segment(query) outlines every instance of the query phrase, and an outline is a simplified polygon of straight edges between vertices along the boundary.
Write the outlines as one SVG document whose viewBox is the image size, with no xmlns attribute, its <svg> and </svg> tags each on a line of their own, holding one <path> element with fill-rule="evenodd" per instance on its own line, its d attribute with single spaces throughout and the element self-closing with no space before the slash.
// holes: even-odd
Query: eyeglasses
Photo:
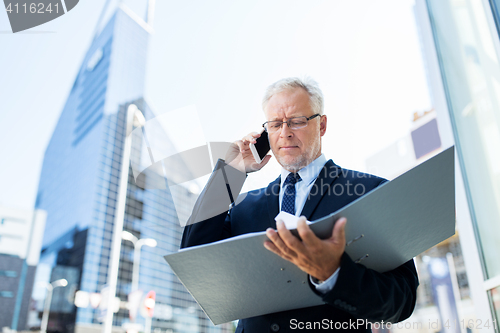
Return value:
<svg viewBox="0 0 500 333">
<path fill-rule="evenodd" d="M 320 114 L 315 114 L 309 117 L 304 116 L 291 118 L 284 122 L 280 121 L 269 121 L 265 122 L 262 126 L 264 127 L 265 131 L 271 134 L 276 132 L 281 129 L 282 125 L 286 123 L 290 129 L 295 130 L 306 127 L 308 123 L 308 121 L 316 117 L 320 116 Z"/>
</svg>

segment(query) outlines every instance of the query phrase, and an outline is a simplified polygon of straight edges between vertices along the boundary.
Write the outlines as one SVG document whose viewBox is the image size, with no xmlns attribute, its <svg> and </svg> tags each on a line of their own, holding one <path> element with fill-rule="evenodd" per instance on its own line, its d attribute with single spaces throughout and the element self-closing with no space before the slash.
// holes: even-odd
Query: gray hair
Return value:
<svg viewBox="0 0 500 333">
<path fill-rule="evenodd" d="M 310 97 L 310 104 L 312 109 L 314 113 L 318 113 L 322 116 L 324 111 L 323 94 L 319 87 L 318 83 L 316 81 L 309 77 L 300 78 L 296 77 L 291 77 L 282 79 L 272 84 L 266 89 L 264 97 L 262 103 L 262 108 L 264 109 L 271 98 L 276 94 L 280 93 L 284 91 L 291 90 L 297 88 L 301 88 L 305 90 Z"/>
</svg>

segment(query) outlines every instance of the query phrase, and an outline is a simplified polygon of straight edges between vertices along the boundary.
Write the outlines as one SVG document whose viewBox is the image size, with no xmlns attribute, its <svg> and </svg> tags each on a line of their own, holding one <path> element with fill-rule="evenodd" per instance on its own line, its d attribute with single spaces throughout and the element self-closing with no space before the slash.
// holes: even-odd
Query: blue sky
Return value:
<svg viewBox="0 0 500 333">
<path fill-rule="evenodd" d="M 233 141 L 259 128 L 264 119 L 260 106 L 261 95 L 267 85 L 285 76 L 310 75 L 319 82 L 325 96 L 325 112 L 328 116 L 329 126 L 323 144 L 325 154 L 342 166 L 363 171 L 366 158 L 408 133 L 413 112 L 431 108 L 411 0 L 362 0 L 354 2 L 337 0 L 205 1 L 173 1 L 157 0 L 154 28 L 148 51 L 148 66 L 145 97 L 158 114 L 190 105 L 196 105 L 206 141 Z M 0 10 L 0 86 L 2 106 L 0 114 L 0 204 L 29 209 L 33 207 L 44 152 L 92 36 L 104 1 L 82 0 L 72 11 L 55 20 L 22 33 L 12 34 L 5 11 Z M 271 163 L 258 181 L 263 184 L 274 178 L 279 169 L 276 163 Z M 145 11 L 146 0 L 123 1 L 142 17 Z"/>
</svg>

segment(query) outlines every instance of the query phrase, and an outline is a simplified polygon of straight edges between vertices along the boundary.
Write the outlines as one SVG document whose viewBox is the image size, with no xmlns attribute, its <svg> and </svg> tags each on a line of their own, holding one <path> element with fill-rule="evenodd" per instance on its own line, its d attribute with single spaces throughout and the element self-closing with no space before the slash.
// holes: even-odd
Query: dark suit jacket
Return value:
<svg viewBox="0 0 500 333">
<path fill-rule="evenodd" d="M 418 279 L 413 259 L 395 269 L 385 273 L 379 273 L 354 262 L 345 252 L 341 260 L 341 267 L 336 284 L 332 290 L 324 295 L 319 294 L 312 285 L 312 290 L 324 301 L 324 305 L 269 314 L 240 320 L 236 332 L 254 333 L 271 332 L 297 332 L 303 326 L 305 331 L 321 331 L 327 328 L 339 328 L 341 324 L 344 331 L 367 332 L 371 326 L 366 321 L 381 321 L 394 323 L 408 318 L 414 310 Z M 266 230 L 269 227 L 276 229 L 275 217 L 279 212 L 279 199 L 280 177 L 266 188 L 249 192 L 244 199 L 233 207 L 230 211 L 201 222 L 186 226 L 182 239 L 181 248 L 209 243 L 246 233 Z M 329 160 L 325 165 L 312 188 L 301 214 L 311 221 L 325 216 L 339 209 L 367 193 L 387 180 L 371 175 L 341 168 Z M 317 329 L 306 330 L 308 321 L 310 326 Z"/>
</svg>

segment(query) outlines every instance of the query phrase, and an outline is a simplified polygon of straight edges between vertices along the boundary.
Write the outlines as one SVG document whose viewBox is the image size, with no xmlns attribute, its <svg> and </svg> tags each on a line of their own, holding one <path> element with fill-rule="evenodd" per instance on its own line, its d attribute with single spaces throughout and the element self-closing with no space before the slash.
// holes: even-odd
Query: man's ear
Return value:
<svg viewBox="0 0 500 333">
<path fill-rule="evenodd" d="M 320 119 L 320 136 L 323 136 L 325 134 L 327 126 L 327 117 L 326 115 L 322 115 Z"/>
</svg>

